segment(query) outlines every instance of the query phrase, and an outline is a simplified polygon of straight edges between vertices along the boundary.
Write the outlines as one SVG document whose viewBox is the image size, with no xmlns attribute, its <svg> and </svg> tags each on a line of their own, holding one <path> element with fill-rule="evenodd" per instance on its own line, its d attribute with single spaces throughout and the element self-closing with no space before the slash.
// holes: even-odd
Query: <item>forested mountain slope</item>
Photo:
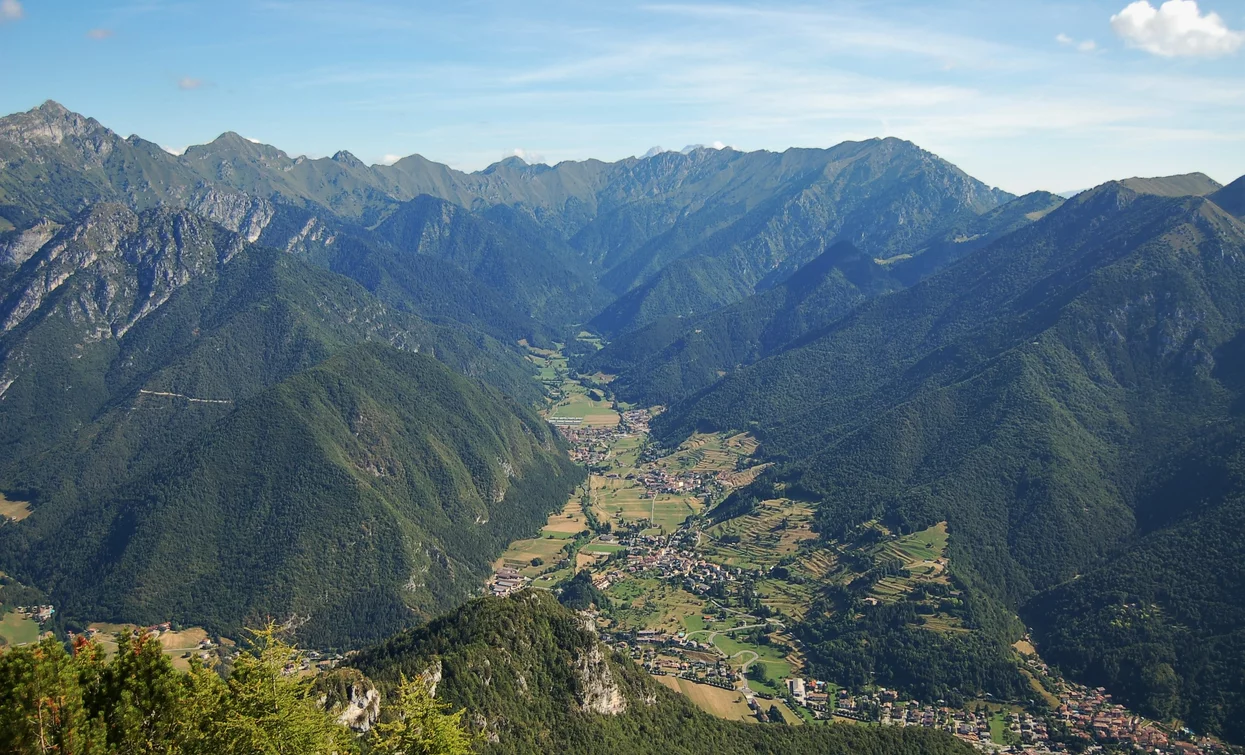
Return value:
<svg viewBox="0 0 1245 755">
<path fill-rule="evenodd" d="M 512 350 L 486 336 L 426 322 L 383 305 L 352 281 L 274 250 L 249 245 L 239 236 L 187 212 L 156 209 L 138 215 L 118 205 L 98 205 L 57 232 L 11 276 L 3 311 L 6 330 L 0 337 L 0 427 L 4 439 L 3 490 L 32 503 L 33 514 L 20 524 L 0 526 L 4 569 L 51 593 L 68 617 L 173 616 L 226 629 L 269 610 L 313 616 L 306 634 L 328 644 L 389 630 L 462 599 L 505 543 L 530 529 L 567 496 L 575 477 L 549 430 L 526 409 L 540 394 L 529 367 Z M 341 412 L 370 401 L 391 410 L 412 411 L 426 395 L 453 420 L 425 409 L 419 416 L 403 415 L 373 432 L 381 445 L 408 424 L 430 435 L 392 449 L 389 461 L 413 480 L 395 491 L 367 496 L 339 468 L 347 457 L 340 438 L 327 442 L 320 434 L 333 425 L 324 413 L 302 416 L 272 394 L 292 401 L 306 386 L 280 387 L 332 362 L 336 380 L 350 386 L 366 364 L 389 380 L 324 399 Z M 415 613 L 402 608 L 397 587 L 378 578 L 361 586 L 326 547 L 325 563 L 313 569 L 310 549 L 288 566 L 285 540 L 245 541 L 248 506 L 261 521 L 275 491 L 292 498 L 270 525 L 296 539 L 324 526 L 344 537 L 354 500 L 382 501 L 425 530 L 376 545 L 377 559 L 404 572 L 402 584 L 452 542 L 454 557 L 429 573 L 402 593 Z M 166 577 L 160 542 L 192 560 L 179 573 L 220 567 L 227 545 L 257 548 L 253 569 L 287 563 L 281 585 L 248 582 L 240 573 L 204 575 L 213 589 Z M 421 353 L 419 365 L 435 357 L 462 373 L 499 386 L 516 399 L 506 399 L 442 368 L 382 368 L 400 357 L 380 358 L 351 348 L 366 341 Z M 182 522 L 194 522 L 213 550 L 195 553 L 175 539 Z M 213 512 L 207 488 L 178 488 L 196 469 L 222 483 Z M 468 417 L 476 423 L 458 446 L 447 433 Z M 220 459 L 210 454 L 254 445 L 247 457 Z M 340 521 L 298 509 L 313 504 L 343 515 Z M 291 434 L 270 440 L 261 432 L 275 426 Z M 377 614 L 367 621 L 342 617 L 371 610 Z M 472 484 L 453 470 L 455 464 L 476 476 Z M 450 502 L 471 512 L 439 513 Z M 153 586 L 145 594 L 128 578 Z"/>
<path fill-rule="evenodd" d="M 502 291 L 521 309 L 539 321 L 569 324 L 580 322 L 596 310 L 607 300 L 573 252 L 555 239 L 535 233 L 525 233 L 485 219 L 445 200 L 423 196 L 401 206 L 374 229 L 376 235 L 410 254 L 424 255 L 450 263 L 466 271 L 496 291 Z"/>
<path fill-rule="evenodd" d="M 1138 537 L 1090 571 L 1031 600 L 1024 615 L 1035 626 L 1046 657 L 1089 682 L 1118 690 L 1140 709 L 1159 719 L 1182 719 L 1198 730 L 1221 731 L 1228 740 L 1245 742 L 1245 681 L 1239 673 L 1245 662 L 1245 538 L 1245 430 L 1238 410 L 1233 418 L 1214 425 L 1201 436 L 1174 449 L 1162 467 L 1147 476 L 1137 502 Z M 1242 374 L 1240 336 L 1217 365 L 1233 372 L 1236 383 Z"/>
<path fill-rule="evenodd" d="M 560 452 L 549 429 L 530 411 L 450 371 L 432 358 L 370 344 L 349 348 L 249 399 L 151 469 L 103 488 L 41 503 L 22 525 L 2 528 L 12 561 L 72 616 L 123 617 L 143 623 L 172 619 L 232 633 L 266 615 L 301 616 L 305 640 L 320 645 L 342 645 L 383 636 L 471 596 L 495 557 L 511 539 L 534 528 L 568 495 L 580 476 Z"/>
<path fill-rule="evenodd" d="M 783 753 L 792 752 L 905 754 L 970 752 L 968 746 L 941 732 L 910 728 L 869 728 L 846 725 L 793 727 L 752 725 L 719 720 L 697 709 L 688 699 L 655 682 L 628 659 L 599 643 L 580 617 L 561 606 L 546 592 L 527 591 L 505 599 L 484 598 L 359 654 L 351 663 L 384 687 L 394 687 L 401 676 L 435 679 L 437 698 L 466 711 L 474 729 L 484 737 L 483 751 L 505 753 L 650 753 L 656 747 L 670 753 Z"/>
<path fill-rule="evenodd" d="M 886 269 L 845 241 L 830 248 L 779 285 L 699 317 L 687 318 L 667 317 L 616 340 L 583 362 L 583 371 L 617 375 L 611 386 L 620 398 L 646 405 L 663 405 L 685 397 L 714 383 L 723 375 L 779 350 L 811 329 L 833 321 L 868 298 L 900 287 Z"/>
<path fill-rule="evenodd" d="M 940 233 L 909 254 L 881 261 L 843 241 L 833 246 L 779 284 L 733 304 L 696 317 L 668 317 L 618 338 L 584 364 L 586 371 L 618 375 L 612 386 L 623 399 L 649 405 L 666 404 L 702 389 L 729 372 L 777 352 L 806 333 L 831 323 L 865 300 L 911 285 L 972 251 L 1036 221 L 1061 204 L 1063 200 L 1042 191 L 1016 199 L 981 215 L 962 216 L 951 229 Z"/>
<path fill-rule="evenodd" d="M 677 220 L 671 228 L 610 269 L 602 281 L 623 296 L 593 320 L 593 324 L 607 334 L 627 332 L 664 316 L 701 314 L 739 299 L 746 293 L 784 279 L 836 241 L 849 241 L 867 254 L 883 259 L 917 250 L 928 237 L 942 231 L 962 217 L 982 213 L 1011 198 L 1008 194 L 987 188 L 944 161 L 905 141 L 887 139 L 843 144 L 829 150 L 789 150 L 779 155 L 751 152 L 737 159 L 741 164 L 767 160 L 764 172 L 749 164 L 749 169 L 765 177 L 743 180 L 722 190 Z"/>
<path fill-rule="evenodd" d="M 780 463 L 787 494 L 819 502 L 818 518 L 826 535 L 845 535 L 855 524 L 877 518 L 906 532 L 946 519 L 951 532 L 952 565 L 969 587 L 1015 604 L 1094 565 L 1137 536 L 1138 484 L 1173 448 L 1238 410 L 1241 386 L 1213 367 L 1245 326 L 1245 226 L 1206 198 L 1142 195 L 1120 184 L 1108 184 L 1078 196 L 1028 228 L 1013 233 L 910 289 L 878 298 L 784 352 L 738 371 L 660 418 L 655 427 L 670 440 L 698 428 L 749 428 L 760 435 L 766 453 Z"/>
</svg>

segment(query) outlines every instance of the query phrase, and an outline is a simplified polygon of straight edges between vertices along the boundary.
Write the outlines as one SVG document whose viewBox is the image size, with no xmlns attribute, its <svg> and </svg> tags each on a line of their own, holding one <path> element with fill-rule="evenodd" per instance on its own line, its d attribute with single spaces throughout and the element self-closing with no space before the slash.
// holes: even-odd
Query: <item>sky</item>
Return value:
<svg viewBox="0 0 1245 755">
<path fill-rule="evenodd" d="M 176 151 L 232 130 L 297 155 L 326 156 L 344 148 L 370 164 L 416 153 L 463 170 L 476 170 L 515 153 L 531 162 L 624 158 L 653 148 L 719 143 L 744 150 L 828 147 L 843 141 L 892 136 L 911 140 L 986 182 L 1013 192 L 1079 190 L 1116 178 L 1202 171 L 1224 184 L 1245 173 L 1245 0 L 900 1 L 784 3 L 460 0 L 453 2 L 306 0 L 0 0 L 0 113 L 23 111 L 51 98 L 125 135 L 134 133 Z"/>
</svg>

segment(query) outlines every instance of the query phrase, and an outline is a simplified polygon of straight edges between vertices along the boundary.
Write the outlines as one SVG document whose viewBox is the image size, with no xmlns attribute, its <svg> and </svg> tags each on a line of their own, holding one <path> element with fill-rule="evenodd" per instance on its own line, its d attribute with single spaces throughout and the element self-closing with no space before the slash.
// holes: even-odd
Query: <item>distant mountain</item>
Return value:
<svg viewBox="0 0 1245 755">
<path fill-rule="evenodd" d="M 592 321 L 595 327 L 611 335 L 629 331 L 668 315 L 698 315 L 738 300 L 744 295 L 782 280 L 837 241 L 849 241 L 865 253 L 884 260 L 917 250 L 926 239 L 963 218 L 990 210 L 1012 196 L 979 183 L 947 163 L 907 142 L 890 139 L 844 144 L 828 150 L 789 150 L 781 154 L 714 151 L 707 161 L 727 162 L 731 181 L 671 220 L 669 229 L 656 236 L 611 268 L 601 280 L 623 296 Z"/>
<path fill-rule="evenodd" d="M 715 383 L 724 375 L 780 350 L 812 329 L 837 319 L 868 298 L 901 287 L 885 268 L 844 241 L 827 250 L 780 285 L 699 317 L 665 318 L 614 341 L 582 363 L 583 372 L 602 372 L 617 376 L 610 386 L 620 398 L 645 405 L 668 404 Z"/>
<path fill-rule="evenodd" d="M 651 753 L 658 742 L 661 751 L 673 753 L 786 753 L 790 752 L 904 754 L 968 753 L 972 749 L 947 734 L 927 729 L 890 727 L 872 728 L 843 724 L 820 726 L 763 726 L 719 720 L 699 710 L 686 698 L 657 683 L 629 660 L 600 643 L 577 615 L 559 605 L 548 592 L 528 591 L 506 598 L 485 598 L 358 654 L 350 663 L 388 690 L 394 688 L 402 675 L 434 681 L 437 699 L 466 710 L 472 729 L 480 735 L 483 752 L 514 753 Z"/>
<path fill-rule="evenodd" d="M 623 399 L 649 405 L 666 404 L 702 389 L 728 373 L 777 352 L 812 330 L 824 327 L 872 297 L 907 287 L 976 249 L 1036 221 L 1060 205 L 1062 200 L 1050 194 L 1039 192 L 1015 199 L 984 214 L 965 216 L 909 254 L 881 261 L 843 241 L 833 246 L 781 283 L 734 304 L 695 317 L 665 318 L 614 341 L 584 364 L 588 372 L 600 371 L 618 376 L 611 386 Z"/>
<path fill-rule="evenodd" d="M 1210 195 L 1209 198 L 1219 206 L 1239 219 L 1245 220 L 1245 177 L 1242 177 Z"/>
<path fill-rule="evenodd" d="M 479 216 L 447 201 L 428 196 L 422 196 L 400 206 L 374 229 L 376 235 L 409 254 L 425 255 L 456 265 L 496 291 L 501 291 L 522 310 L 541 321 L 569 324 L 579 322 L 603 303 L 604 296 L 586 271 L 576 270 L 581 265 L 570 250 L 527 226 L 521 218 L 501 218 L 504 225 Z"/>
<path fill-rule="evenodd" d="M 908 143 L 893 139 L 843 144 L 830 149 L 794 149 L 778 153 L 699 148 L 607 163 L 591 160 L 544 167 L 511 158 L 469 175 L 412 155 L 390 166 L 366 166 L 345 151 L 324 159 L 291 158 L 280 150 L 229 133 L 176 157 L 139 138 L 123 139 L 96 122 L 51 103 L 0 120 L 0 156 L 7 166 L 0 184 L 0 218 L 22 231 L 44 217 L 62 223 L 96 201 L 117 201 L 140 211 L 164 202 L 189 207 L 248 236 L 262 227 L 273 204 L 283 204 L 357 224 L 357 236 L 407 223 L 387 218 L 429 208 L 413 200 L 426 195 L 486 215 L 488 222 L 522 238 L 514 253 L 542 280 L 550 276 L 565 283 L 596 280 L 623 301 L 595 317 L 595 326 L 607 332 L 626 332 L 667 315 L 701 314 L 784 279 L 834 241 L 847 240 L 878 259 L 907 253 L 958 218 L 979 214 L 1011 198 Z M 583 313 L 552 298 L 528 313 L 540 319 L 566 310 L 583 319 L 610 304 L 602 292 L 575 292 Z M 514 271 L 494 270 L 495 278 L 482 281 L 508 294 Z M 521 287 L 521 304 L 530 304 L 542 286 Z M 260 215 L 239 216 L 248 201 L 260 203 Z M 387 239 L 401 247 L 415 239 L 390 232 Z"/>
<path fill-rule="evenodd" d="M 1120 181 L 1122 185 L 1140 194 L 1149 194 L 1172 197 L 1187 196 L 1207 196 L 1222 188 L 1220 184 L 1201 173 L 1193 173 L 1184 175 L 1150 178 L 1131 178 Z"/>
<path fill-rule="evenodd" d="M 730 375 L 656 419 L 655 430 L 670 443 L 696 429 L 750 429 L 761 438 L 764 455 L 781 464 L 776 474 L 787 494 L 819 503 L 818 524 L 827 536 L 845 536 L 857 524 L 876 519 L 905 532 L 948 521 L 953 570 L 970 588 L 1012 607 L 1098 565 L 1140 537 L 1141 487 L 1168 464 L 1181 464 L 1172 453 L 1239 413 L 1244 387 L 1226 366 L 1245 325 L 1245 225 L 1205 197 L 1146 195 L 1117 182 L 1077 196 L 1031 225 L 999 239 L 911 288 L 872 300 L 782 351 Z M 1196 667 L 1171 663 L 1189 693 L 1172 704 L 1187 719 L 1208 702 L 1191 680 Z M 1145 705 L 1146 692 L 1124 684 L 1117 693 Z M 1240 719 L 1240 697 L 1227 708 Z M 1214 594 L 1239 605 L 1225 588 Z M 1087 598 L 1112 604 L 1107 595 L 1091 594 Z"/>
</svg>

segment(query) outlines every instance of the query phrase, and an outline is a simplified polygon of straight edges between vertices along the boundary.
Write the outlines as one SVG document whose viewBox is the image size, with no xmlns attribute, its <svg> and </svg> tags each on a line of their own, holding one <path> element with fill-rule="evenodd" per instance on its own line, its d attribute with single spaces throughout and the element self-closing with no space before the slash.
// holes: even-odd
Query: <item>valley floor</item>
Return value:
<svg viewBox="0 0 1245 755">
<path fill-rule="evenodd" d="M 1164 752 L 1214 752 L 1223 748 L 1213 740 L 1177 744 L 1169 729 L 1131 714 L 1104 693 L 1057 679 L 1027 640 L 1016 645 L 1017 660 L 1048 709 L 992 700 L 974 700 L 961 709 L 907 699 L 892 689 L 847 690 L 808 675 L 803 649 L 788 627 L 803 618 L 821 584 L 846 584 L 866 576 L 860 564 L 890 564 L 882 576 L 870 568 L 867 602 L 884 603 L 930 595 L 923 608 L 923 629 L 943 633 L 968 632 L 954 610 L 945 610 L 959 595 L 949 578 L 947 523 L 902 536 L 874 522 L 852 543 L 825 542 L 812 530 L 813 512 L 806 504 L 779 497 L 761 502 L 745 515 L 717 523 L 703 515 L 733 490 L 751 482 L 766 466 L 753 459 L 758 443 L 749 435 L 695 435 L 673 450 L 658 447 L 648 434 L 648 424 L 655 410 L 616 404 L 606 397 L 608 377 L 573 378 L 561 353 L 532 350 L 531 356 L 556 400 L 545 416 L 570 441 L 572 457 L 591 471 L 588 480 L 534 538 L 517 541 L 498 559 L 487 589 L 498 596 L 528 587 L 549 589 L 585 570 L 610 604 L 595 616 L 602 639 L 705 710 L 722 718 L 767 721 L 777 714 L 787 723 L 815 725 L 830 721 L 940 728 L 986 751 L 1019 744 L 1027 752 L 1049 752 L 1053 726 L 1085 744 L 1119 742 Z"/>
</svg>

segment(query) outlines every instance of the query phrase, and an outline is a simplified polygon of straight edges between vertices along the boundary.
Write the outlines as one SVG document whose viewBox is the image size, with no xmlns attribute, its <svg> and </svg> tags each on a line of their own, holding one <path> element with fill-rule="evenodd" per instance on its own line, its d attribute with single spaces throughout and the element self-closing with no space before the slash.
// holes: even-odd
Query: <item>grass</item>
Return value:
<svg viewBox="0 0 1245 755">
<path fill-rule="evenodd" d="M 719 718 L 728 720 L 757 722 L 740 692 L 697 683 L 689 680 L 671 676 L 657 676 L 656 680 L 669 688 L 686 696 L 699 708 Z"/>
<path fill-rule="evenodd" d="M 23 616 L 14 611 L 5 612 L 0 619 L 0 646 L 15 646 L 29 644 L 39 641 L 39 624 L 32 619 Z"/>
<path fill-rule="evenodd" d="M 623 546 L 613 544 L 595 543 L 591 543 L 582 547 L 582 551 L 586 553 L 605 554 L 615 553 L 624 549 Z"/>
<path fill-rule="evenodd" d="M 1003 733 L 1006 728 L 1006 724 L 1002 713 L 996 713 L 989 719 L 991 740 L 994 744 L 1002 745 L 1006 743 L 1004 739 Z"/>
<path fill-rule="evenodd" d="M 619 424 L 620 416 L 612 407 L 609 401 L 592 399 L 585 388 L 576 382 L 567 380 L 562 386 L 564 397 L 549 410 L 548 418 L 582 418 L 584 426 L 611 427 Z"/>
<path fill-rule="evenodd" d="M 901 538 L 893 543 L 893 548 L 910 563 L 933 561 L 944 557 L 948 543 L 947 522 L 942 522 L 923 531 Z"/>
<path fill-rule="evenodd" d="M 1060 705 L 1060 701 L 1058 697 L 1049 692 L 1033 674 L 1026 669 L 1021 669 L 1022 673 L 1027 679 L 1034 692 L 1042 698 L 1051 709 L 1057 709 Z"/>
<path fill-rule="evenodd" d="M 0 494 L 0 517 L 5 517 L 15 521 L 21 521 L 30 515 L 31 511 L 28 502 L 11 500 Z"/>
</svg>

